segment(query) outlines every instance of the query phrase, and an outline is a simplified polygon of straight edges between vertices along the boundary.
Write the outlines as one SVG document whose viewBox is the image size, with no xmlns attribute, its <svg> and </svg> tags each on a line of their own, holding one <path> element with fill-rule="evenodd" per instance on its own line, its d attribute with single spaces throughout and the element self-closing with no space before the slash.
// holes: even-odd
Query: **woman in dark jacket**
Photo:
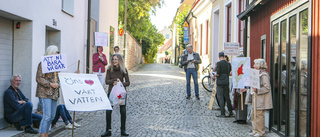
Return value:
<svg viewBox="0 0 320 137">
<path fill-rule="evenodd" d="M 124 87 L 126 87 L 130 85 L 130 83 L 127 69 L 125 68 L 124 61 L 121 54 L 115 54 L 113 55 L 112 56 L 112 61 L 111 65 L 109 65 L 107 69 L 106 80 L 106 84 L 109 85 L 108 92 L 108 98 L 110 95 L 110 93 L 113 87 L 113 86 L 117 84 L 117 82 L 121 81 Z M 125 132 L 126 114 L 126 105 L 120 105 L 121 123 L 121 135 L 124 136 L 128 136 L 130 135 Z M 107 136 L 111 136 L 111 118 L 112 110 L 107 110 L 106 113 L 106 124 L 107 122 L 106 132 L 100 136 L 104 137 Z"/>
</svg>

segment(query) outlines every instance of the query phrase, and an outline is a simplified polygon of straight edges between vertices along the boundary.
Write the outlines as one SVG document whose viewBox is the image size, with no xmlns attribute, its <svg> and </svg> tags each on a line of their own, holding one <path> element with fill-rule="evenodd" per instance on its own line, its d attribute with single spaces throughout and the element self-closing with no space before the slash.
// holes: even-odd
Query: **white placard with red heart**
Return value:
<svg viewBox="0 0 320 137">
<path fill-rule="evenodd" d="M 60 85 L 62 90 L 63 98 L 66 108 L 71 111 L 87 111 L 108 110 L 112 110 L 112 108 L 110 104 L 110 102 L 96 74 L 86 74 L 64 73 L 60 73 L 59 75 Z"/>
</svg>

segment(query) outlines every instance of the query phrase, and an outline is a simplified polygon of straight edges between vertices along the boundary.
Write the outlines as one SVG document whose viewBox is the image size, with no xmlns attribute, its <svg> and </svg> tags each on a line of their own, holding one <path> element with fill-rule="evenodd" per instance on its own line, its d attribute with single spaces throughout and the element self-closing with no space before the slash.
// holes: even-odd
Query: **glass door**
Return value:
<svg viewBox="0 0 320 137">
<path fill-rule="evenodd" d="M 271 69 L 272 86 L 273 104 L 273 111 L 271 125 L 272 123 L 272 129 L 283 136 L 291 136 L 302 137 L 306 136 L 307 108 L 307 103 L 308 67 L 308 33 L 309 25 L 308 15 L 309 11 L 307 6 L 302 6 L 295 11 L 285 15 L 272 22 L 272 43 L 271 48 L 272 52 Z"/>
</svg>

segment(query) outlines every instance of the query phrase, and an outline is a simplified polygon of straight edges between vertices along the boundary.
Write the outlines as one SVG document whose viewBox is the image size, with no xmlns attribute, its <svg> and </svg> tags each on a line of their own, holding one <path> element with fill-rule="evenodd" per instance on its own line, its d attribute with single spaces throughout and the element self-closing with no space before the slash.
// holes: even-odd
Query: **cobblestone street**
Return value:
<svg viewBox="0 0 320 137">
<path fill-rule="evenodd" d="M 200 100 L 196 100 L 192 83 L 192 95 L 190 100 L 185 99 L 186 96 L 185 77 L 183 69 L 171 65 L 163 64 L 148 64 L 143 66 L 135 71 L 129 73 L 131 84 L 128 88 L 127 111 L 127 117 L 126 130 L 132 137 L 244 137 L 248 136 L 251 126 L 245 125 L 233 124 L 234 117 L 228 118 L 216 118 L 215 114 L 221 112 L 207 109 L 211 93 L 204 90 L 199 79 L 200 96 Z M 81 127 L 76 129 L 74 135 L 76 137 L 99 137 L 105 130 L 106 124 L 104 111 L 98 111 L 94 112 L 76 112 L 76 122 L 82 125 Z M 120 114 L 119 107 L 115 107 L 112 114 L 112 136 L 116 137 L 120 135 Z M 63 122 L 58 122 L 56 126 L 50 131 L 49 136 L 64 137 L 71 136 L 71 131 L 64 128 Z M 278 136 L 274 133 L 267 132 L 266 136 L 271 137 Z M 15 136 L 21 136 L 28 137 L 33 135 L 22 133 Z"/>
</svg>

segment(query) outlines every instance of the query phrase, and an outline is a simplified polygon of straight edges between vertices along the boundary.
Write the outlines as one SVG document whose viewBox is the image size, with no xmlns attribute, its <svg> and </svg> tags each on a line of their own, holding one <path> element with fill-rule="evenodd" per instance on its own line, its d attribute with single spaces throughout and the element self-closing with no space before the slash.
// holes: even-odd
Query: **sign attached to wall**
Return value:
<svg viewBox="0 0 320 137">
<path fill-rule="evenodd" d="M 224 45 L 224 54 L 230 56 L 238 56 L 240 53 L 239 47 L 239 43 L 235 43 L 225 42 Z"/>
<path fill-rule="evenodd" d="M 261 71 L 254 69 L 250 69 L 250 87 L 260 89 L 260 81 L 259 72 Z"/>
<path fill-rule="evenodd" d="M 95 37 L 95 46 L 108 46 L 108 33 L 105 33 L 95 32 L 94 39 Z"/>
<path fill-rule="evenodd" d="M 189 27 L 189 25 L 186 20 L 183 25 L 183 27 Z"/>
<path fill-rule="evenodd" d="M 67 56 L 64 54 L 57 54 L 59 55 L 42 56 L 41 58 L 42 72 L 43 74 L 48 73 L 56 72 L 60 71 L 64 71 L 67 70 Z"/>
<path fill-rule="evenodd" d="M 110 102 L 96 74 L 86 74 L 64 73 L 60 73 L 59 76 L 63 97 L 65 104 L 67 109 L 73 111 L 87 111 L 108 110 L 112 110 L 112 108 L 110 104 Z"/>
</svg>

